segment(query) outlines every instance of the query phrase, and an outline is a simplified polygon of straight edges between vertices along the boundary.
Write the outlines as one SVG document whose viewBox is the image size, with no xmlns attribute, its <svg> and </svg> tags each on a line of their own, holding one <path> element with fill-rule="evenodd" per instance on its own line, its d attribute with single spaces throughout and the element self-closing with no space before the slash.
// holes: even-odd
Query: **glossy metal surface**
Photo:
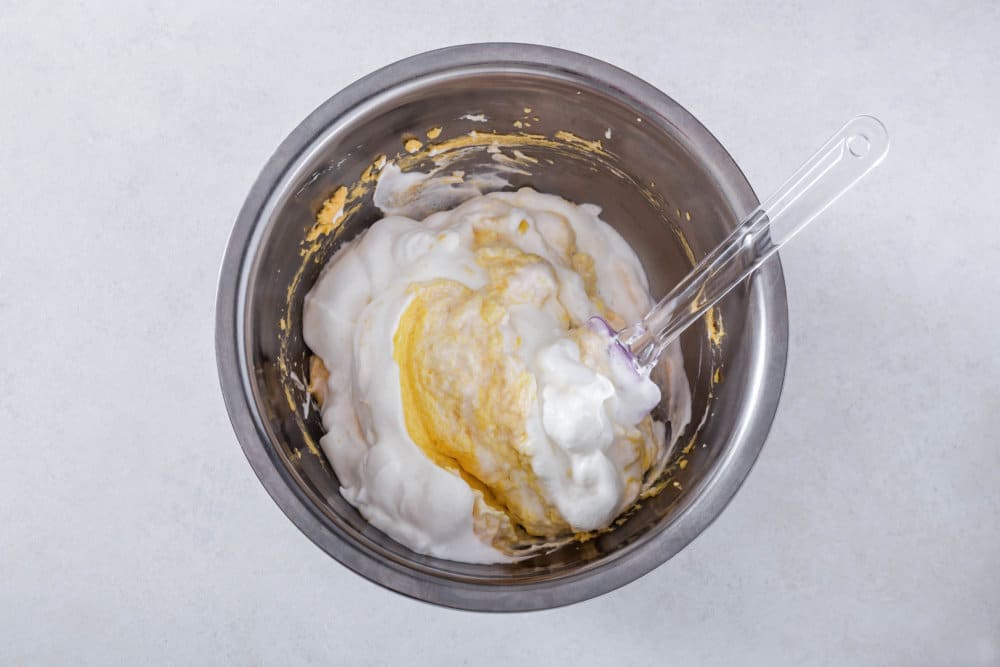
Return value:
<svg viewBox="0 0 1000 667">
<path fill-rule="evenodd" d="M 278 326 L 291 276 L 299 265 L 299 243 L 322 201 L 340 184 L 351 182 L 376 154 L 400 151 L 400 136 L 443 124 L 443 139 L 474 130 L 514 131 L 511 124 L 531 108 L 532 132 L 550 135 L 561 129 L 589 139 L 605 137 L 627 179 L 587 160 L 552 156 L 556 164 L 511 181 L 578 201 L 595 203 L 637 251 L 649 275 L 654 297 L 664 294 L 692 266 L 675 231 L 680 230 L 697 259 L 714 246 L 759 202 L 737 166 L 718 142 L 692 116 L 663 93 L 613 66 L 575 53 L 529 45 L 483 44 L 444 49 L 409 58 L 367 76 L 325 102 L 284 141 L 254 184 L 236 222 L 222 267 L 218 294 L 216 342 L 220 378 L 231 420 L 247 457 L 264 486 L 293 522 L 315 543 L 347 567 L 388 588 L 433 603 L 475 610 L 504 611 L 538 609 L 572 603 L 615 589 L 665 562 L 703 531 L 735 494 L 761 449 L 776 409 L 785 367 L 788 334 L 784 283 L 777 257 L 719 304 L 726 333 L 718 349 L 710 345 L 704 324 L 696 324 L 682 338 L 686 368 L 694 393 L 694 419 L 680 440 L 695 443 L 687 466 L 665 490 L 610 533 L 519 564 L 487 566 L 455 563 L 413 553 L 371 527 L 339 494 L 338 483 L 323 460 L 307 453 L 306 436 L 317 440 L 322 431 L 315 413 L 300 427 L 282 391 L 282 372 L 278 363 Z M 289 326 L 301 329 L 301 302 L 321 267 L 315 263 L 293 295 Z M 285 360 L 287 368 L 304 378 L 307 351 L 296 334 Z M 347 240 L 377 219 L 378 211 L 368 202 L 344 229 Z M 467 113 L 483 113 L 491 120 L 486 125 L 459 118 Z M 725 381 L 712 387 L 711 376 L 720 365 Z M 652 199 L 639 195 L 639 183 L 656 194 Z"/>
</svg>

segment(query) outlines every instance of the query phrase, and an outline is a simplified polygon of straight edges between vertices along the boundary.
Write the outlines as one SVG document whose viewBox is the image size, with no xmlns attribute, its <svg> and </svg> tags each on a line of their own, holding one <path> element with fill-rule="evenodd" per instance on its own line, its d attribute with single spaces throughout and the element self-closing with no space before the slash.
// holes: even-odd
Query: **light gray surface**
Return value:
<svg viewBox="0 0 1000 667">
<path fill-rule="evenodd" d="M 589 3 L 506 4 L 356 3 L 182 3 L 153 7 L 6 2 L 0 20 L 0 348 L 0 425 L 7 451 L 0 469 L 0 662 L 35 663 L 478 664 L 544 662 L 569 654 L 585 665 L 651 661 L 667 664 L 1000 665 L 1000 405 L 997 361 L 1000 151 L 995 123 L 1000 101 L 1000 10 L 986 3 L 944 7 L 839 1 L 827 9 L 745 7 L 740 3 L 669 9 L 636 2 L 617 16 Z M 487 616 L 433 608 L 381 590 L 334 563 L 297 532 L 254 479 L 228 424 L 217 386 L 212 346 L 216 272 L 232 221 L 257 171 L 288 131 L 328 95 L 377 66 L 438 45 L 487 40 L 534 41 L 578 50 L 622 66 L 657 85 L 690 109 L 730 150 L 762 195 L 848 117 L 866 111 L 884 119 L 895 144 L 886 163 L 784 254 L 793 343 L 782 405 L 762 458 L 732 505 L 710 529 L 670 563 L 620 591 L 570 608 L 526 615 Z"/>
</svg>

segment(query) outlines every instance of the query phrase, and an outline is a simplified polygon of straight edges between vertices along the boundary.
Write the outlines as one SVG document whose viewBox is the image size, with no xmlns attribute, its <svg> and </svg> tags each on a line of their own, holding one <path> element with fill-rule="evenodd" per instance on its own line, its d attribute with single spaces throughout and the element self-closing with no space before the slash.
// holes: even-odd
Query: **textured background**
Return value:
<svg viewBox="0 0 1000 667">
<path fill-rule="evenodd" d="M 1000 9 L 993 3 L 778 3 L 701 3 L 683 8 L 638 1 L 617 12 L 597 2 L 503 3 L 176 2 L 62 3 L 5 1 L 0 12 L 0 431 L 0 661 L 7 663 L 474 664 L 547 662 L 568 654 L 580 663 L 1000 665 L 1000 406 L 997 359 L 1000 149 L 996 124 L 1000 98 Z M 867 111 L 884 119 L 894 144 L 887 162 L 784 254 L 792 335 L 787 381 L 772 435 L 746 485 L 720 519 L 670 563 L 615 593 L 567 609 L 496 617 L 438 609 L 391 594 L 355 576 L 320 552 L 284 517 L 256 480 L 230 429 L 217 383 L 213 350 L 214 295 L 218 267 L 232 222 L 258 170 L 285 135 L 318 104 L 357 77 L 407 55 L 445 45 L 487 40 L 536 42 L 578 50 L 626 68 L 667 92 L 693 112 L 730 150 L 759 193 L 766 194 L 848 116 Z"/>
</svg>

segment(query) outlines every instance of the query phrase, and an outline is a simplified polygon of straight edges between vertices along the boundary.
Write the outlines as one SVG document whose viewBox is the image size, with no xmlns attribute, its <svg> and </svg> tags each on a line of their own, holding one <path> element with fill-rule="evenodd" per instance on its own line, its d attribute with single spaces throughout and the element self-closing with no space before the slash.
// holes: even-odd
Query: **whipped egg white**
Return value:
<svg viewBox="0 0 1000 667">
<path fill-rule="evenodd" d="M 526 189 L 478 196 L 420 221 L 391 213 L 335 254 L 304 301 L 303 339 L 323 363 L 321 415 L 326 432 L 320 443 L 339 479 L 343 496 L 374 526 L 414 551 L 461 562 L 500 562 L 516 558 L 530 544 L 555 543 L 608 526 L 652 482 L 665 463 L 673 440 L 690 418 L 690 398 L 677 346 L 669 349 L 656 373 L 667 391 L 608 352 L 609 338 L 586 327 L 587 319 L 598 314 L 618 329 L 639 319 L 652 304 L 645 274 L 632 248 L 599 217 L 600 209 Z M 659 404 L 671 423 L 673 438 L 648 413 Z"/>
</svg>

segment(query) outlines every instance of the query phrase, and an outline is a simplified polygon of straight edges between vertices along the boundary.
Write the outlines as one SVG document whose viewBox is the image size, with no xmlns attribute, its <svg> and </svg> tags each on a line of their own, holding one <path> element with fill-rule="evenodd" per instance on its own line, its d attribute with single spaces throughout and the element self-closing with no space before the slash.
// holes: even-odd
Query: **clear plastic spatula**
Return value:
<svg viewBox="0 0 1000 667">
<path fill-rule="evenodd" d="M 771 256 L 878 164 L 888 152 L 889 141 L 885 126 L 873 116 L 859 116 L 851 120 L 828 141 L 769 198 L 743 220 L 725 240 L 707 255 L 660 301 L 638 322 L 616 333 L 603 318 L 594 316 L 588 323 L 593 330 L 612 335 L 614 339 L 613 350 L 626 356 L 640 374 L 648 374 L 667 346 L 743 280 L 763 265 Z"/>
</svg>

